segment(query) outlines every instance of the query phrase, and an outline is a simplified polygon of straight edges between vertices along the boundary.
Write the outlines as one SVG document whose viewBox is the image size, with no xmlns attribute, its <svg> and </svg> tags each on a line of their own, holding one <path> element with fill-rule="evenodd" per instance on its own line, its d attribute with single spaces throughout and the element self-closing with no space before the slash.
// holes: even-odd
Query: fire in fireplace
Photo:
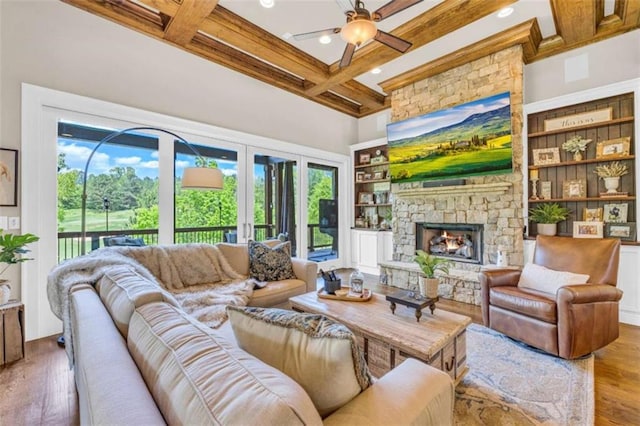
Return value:
<svg viewBox="0 0 640 426">
<path fill-rule="evenodd" d="M 446 257 L 457 261 L 482 264 L 483 230 L 484 226 L 481 224 L 447 224 L 425 223 L 416 223 L 416 248 L 437 256 Z"/>
</svg>

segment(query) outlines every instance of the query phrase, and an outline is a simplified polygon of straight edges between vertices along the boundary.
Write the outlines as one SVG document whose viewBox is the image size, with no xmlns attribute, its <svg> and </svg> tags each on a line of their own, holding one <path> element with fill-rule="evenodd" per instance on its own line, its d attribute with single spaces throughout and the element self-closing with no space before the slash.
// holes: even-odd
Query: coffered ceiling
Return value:
<svg viewBox="0 0 640 426">
<path fill-rule="evenodd" d="M 358 118 L 389 108 L 389 94 L 393 89 L 444 71 L 499 50 L 518 44 L 523 46 L 524 62 L 529 63 L 632 30 L 640 28 L 640 0 L 425 0 L 378 23 L 378 28 L 411 42 L 413 46 L 407 53 L 402 54 L 378 42 L 370 42 L 357 49 L 350 66 L 342 69 L 338 65 L 346 44 L 338 35 L 332 36 L 330 44 L 320 44 L 317 39 L 297 41 L 290 35 L 343 26 L 345 14 L 334 0 L 276 0 L 272 8 L 263 8 L 257 0 L 60 0 L 86 11 L 105 18 L 282 89 Z M 364 0 L 366 8 L 373 11 L 385 4 L 385 0 Z M 497 18 L 497 12 L 508 5 L 515 10 L 509 17 Z M 382 71 L 372 75 L 371 70 L 378 66 Z"/>
</svg>

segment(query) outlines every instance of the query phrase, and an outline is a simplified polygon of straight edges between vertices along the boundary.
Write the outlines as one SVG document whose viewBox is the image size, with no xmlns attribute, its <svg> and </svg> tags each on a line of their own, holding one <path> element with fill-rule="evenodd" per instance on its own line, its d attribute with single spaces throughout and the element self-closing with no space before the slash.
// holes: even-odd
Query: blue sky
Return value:
<svg viewBox="0 0 640 426">
<path fill-rule="evenodd" d="M 393 123 L 387 124 L 387 138 L 389 142 L 395 141 L 401 139 L 415 137 L 462 121 L 472 115 L 481 112 L 485 112 L 500 108 L 509 104 L 509 92 L 505 92 L 450 108 L 428 113 L 420 116 Z"/>
<path fill-rule="evenodd" d="M 140 178 L 148 177 L 155 179 L 158 175 L 158 151 L 131 147 L 125 147 L 109 144 L 103 144 L 94 155 L 88 170 L 89 175 L 106 173 L 114 167 L 133 167 Z M 58 141 L 58 152 L 66 154 L 65 158 L 67 166 L 71 169 L 75 169 L 83 171 L 88 157 L 96 143 L 71 140 L 60 137 Z M 194 157 L 180 154 L 176 162 L 178 176 L 182 175 L 184 167 L 193 166 Z M 235 162 L 218 160 L 218 166 L 225 175 L 233 175 L 237 174 Z"/>
</svg>

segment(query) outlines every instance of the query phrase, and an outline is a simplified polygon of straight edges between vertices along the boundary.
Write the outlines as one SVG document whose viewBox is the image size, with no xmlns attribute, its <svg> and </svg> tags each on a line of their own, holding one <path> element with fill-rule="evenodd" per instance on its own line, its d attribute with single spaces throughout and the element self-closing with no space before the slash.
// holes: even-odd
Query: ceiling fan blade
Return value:
<svg viewBox="0 0 640 426">
<path fill-rule="evenodd" d="M 345 68 L 345 67 L 349 66 L 350 63 L 356 48 L 356 44 L 348 43 L 339 64 L 340 69 L 341 68 Z"/>
<path fill-rule="evenodd" d="M 387 18 L 416 4 L 423 0 L 393 0 L 388 3 L 384 5 L 371 14 L 372 19 L 377 22 Z"/>
<path fill-rule="evenodd" d="M 412 43 L 380 30 L 378 30 L 376 35 L 374 38 L 375 40 L 388 46 L 404 54 L 412 45 Z"/>
<path fill-rule="evenodd" d="M 345 14 L 349 12 L 354 10 L 354 6 L 350 0 L 336 0 L 336 2 Z"/>
<path fill-rule="evenodd" d="M 320 36 L 338 34 L 341 30 L 341 28 L 333 28 L 311 32 L 293 35 L 293 38 L 298 41 L 322 37 Z"/>
</svg>

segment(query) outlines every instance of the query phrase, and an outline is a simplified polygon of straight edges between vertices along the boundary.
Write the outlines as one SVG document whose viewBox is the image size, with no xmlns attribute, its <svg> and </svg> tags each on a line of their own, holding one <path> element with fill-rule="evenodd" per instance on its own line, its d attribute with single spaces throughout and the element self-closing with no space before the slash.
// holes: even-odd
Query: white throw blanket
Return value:
<svg viewBox="0 0 640 426">
<path fill-rule="evenodd" d="M 112 247 L 100 249 L 83 256 L 65 261 L 52 270 L 48 277 L 47 290 L 50 305 L 54 314 L 63 321 L 65 345 L 71 364 L 73 364 L 73 338 L 70 323 L 69 297 L 70 291 L 75 285 L 84 284 L 95 285 L 110 267 L 126 264 L 151 282 L 172 293 L 180 304 L 184 311 L 210 327 L 219 327 L 227 318 L 225 310 L 226 305 L 244 306 L 249 302 L 256 281 L 239 274 L 233 269 L 215 246 L 206 244 L 184 244 L 178 245 L 135 247 Z"/>
</svg>

